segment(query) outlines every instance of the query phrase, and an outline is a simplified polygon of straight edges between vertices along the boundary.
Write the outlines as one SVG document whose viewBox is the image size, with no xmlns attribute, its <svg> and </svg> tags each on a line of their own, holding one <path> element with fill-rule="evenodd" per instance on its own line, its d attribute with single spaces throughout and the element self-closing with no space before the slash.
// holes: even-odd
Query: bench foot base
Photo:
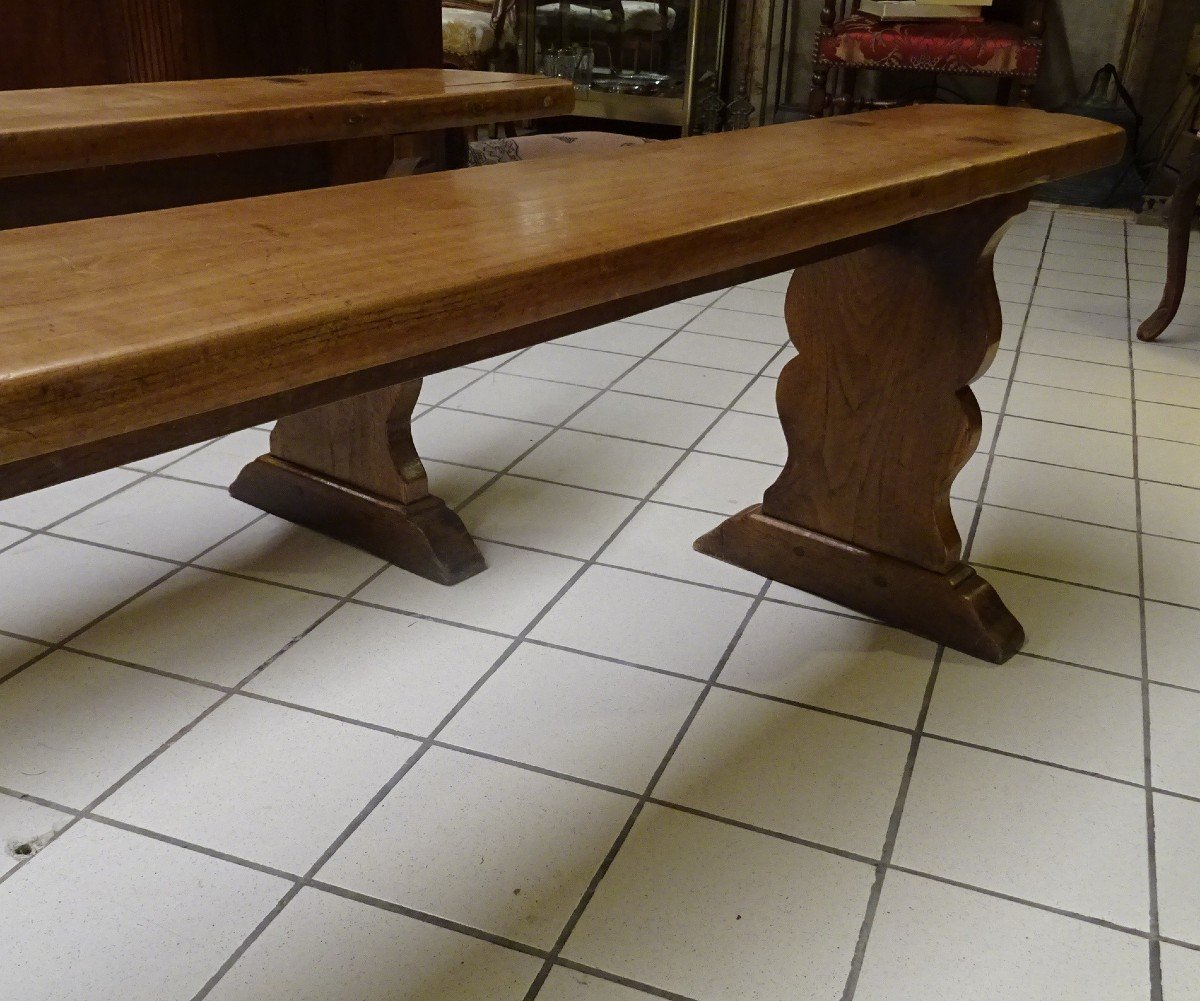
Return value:
<svg viewBox="0 0 1200 1001">
<path fill-rule="evenodd" d="M 485 570 L 484 558 L 460 519 L 437 497 L 430 495 L 408 504 L 368 493 L 268 454 L 245 466 L 229 491 L 237 499 L 268 512 L 357 547 L 436 583 L 452 586 Z"/>
<path fill-rule="evenodd" d="M 1023 629 L 989 584 L 968 565 L 960 562 L 948 574 L 935 572 L 890 556 L 879 554 L 764 515 L 758 505 L 734 516 L 694 543 L 697 551 L 821 597 L 975 657 L 995 663 L 1004 663 L 1022 647 L 1025 638 Z"/>
</svg>

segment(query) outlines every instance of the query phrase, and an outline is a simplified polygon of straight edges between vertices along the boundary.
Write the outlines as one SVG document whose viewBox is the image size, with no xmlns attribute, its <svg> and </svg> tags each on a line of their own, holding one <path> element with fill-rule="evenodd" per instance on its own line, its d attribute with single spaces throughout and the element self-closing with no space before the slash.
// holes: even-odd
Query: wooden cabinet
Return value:
<svg viewBox="0 0 1200 1001">
<path fill-rule="evenodd" d="M 441 65 L 440 4 L 431 0 L 37 0 L 0 0 L 0 89 L 8 89 L 233 76 L 269 75 Z"/>
<path fill-rule="evenodd" d="M 436 0 L 0 0 L 0 90 L 242 76 L 281 76 L 312 72 L 440 66 L 442 61 L 440 4 Z M 12 179 L 0 182 L 0 229 L 287 191 L 327 184 L 334 178 L 328 149 L 320 146 L 293 147 Z"/>
</svg>

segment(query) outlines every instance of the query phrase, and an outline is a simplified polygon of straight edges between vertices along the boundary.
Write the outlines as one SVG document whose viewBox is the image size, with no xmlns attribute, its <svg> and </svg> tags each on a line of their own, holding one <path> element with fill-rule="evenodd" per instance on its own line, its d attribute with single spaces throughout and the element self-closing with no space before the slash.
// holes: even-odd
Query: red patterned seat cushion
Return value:
<svg viewBox="0 0 1200 1001">
<path fill-rule="evenodd" d="M 854 15 L 838 23 L 818 40 L 817 58 L 821 63 L 866 68 L 883 68 L 1025 77 L 1037 77 L 1041 53 L 1040 42 L 1027 37 L 1019 26 L 996 21 L 972 22 L 919 21 L 901 22 L 884 22 L 865 15 Z"/>
</svg>

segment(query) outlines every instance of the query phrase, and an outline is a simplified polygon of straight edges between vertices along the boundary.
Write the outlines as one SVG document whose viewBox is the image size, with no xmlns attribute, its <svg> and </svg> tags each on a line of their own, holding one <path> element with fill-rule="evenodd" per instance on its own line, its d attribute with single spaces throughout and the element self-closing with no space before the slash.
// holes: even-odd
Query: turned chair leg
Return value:
<svg viewBox="0 0 1200 1001">
<path fill-rule="evenodd" d="M 427 476 L 412 439 L 411 419 L 421 388 L 420 379 L 280 419 L 272 433 L 270 452 L 245 467 L 229 491 L 238 500 L 358 547 L 440 584 L 455 584 L 484 570 L 484 560 L 460 519 L 440 499 L 430 493 Z"/>
<path fill-rule="evenodd" d="M 1033 98 L 1034 90 L 1036 84 L 1036 80 L 1021 80 L 1017 93 L 1017 105 L 1021 107 L 1031 107 Z"/>
<path fill-rule="evenodd" d="M 978 446 L 982 425 L 980 409 L 968 385 L 990 367 L 1001 337 L 1001 314 L 991 260 L 1003 224 L 1028 206 L 1029 192 L 996 198 L 881 232 L 871 244 L 796 270 L 784 309 L 797 356 L 782 370 L 776 399 L 790 454 L 785 468 L 760 505 L 738 514 L 695 543 L 699 551 L 849 607 L 986 660 L 1003 663 L 1025 642 L 1022 628 L 990 586 L 962 561 L 962 544 L 950 507 L 951 484 Z"/>
<path fill-rule="evenodd" d="M 1181 306 L 1187 280 L 1188 262 L 1193 220 L 1198 197 L 1200 197 L 1200 137 L 1193 137 L 1193 147 L 1172 198 L 1169 211 L 1168 271 L 1166 284 L 1160 305 L 1141 325 L 1138 332 L 1139 339 L 1148 342 L 1156 340 L 1174 320 Z"/>
<path fill-rule="evenodd" d="M 809 100 L 809 113 L 811 117 L 818 118 L 823 116 L 827 108 L 829 99 L 828 90 L 828 83 L 830 72 L 829 67 L 815 69 L 813 74 Z"/>
</svg>

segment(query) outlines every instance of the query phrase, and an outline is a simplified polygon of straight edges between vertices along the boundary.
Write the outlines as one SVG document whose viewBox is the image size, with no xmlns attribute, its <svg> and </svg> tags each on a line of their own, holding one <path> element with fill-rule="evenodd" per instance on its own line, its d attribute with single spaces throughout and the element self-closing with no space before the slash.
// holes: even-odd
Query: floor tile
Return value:
<svg viewBox="0 0 1200 1001">
<path fill-rule="evenodd" d="M 269 515 L 250 526 L 209 552 L 198 561 L 203 566 L 276 583 L 341 595 L 348 594 L 385 565 L 382 559 L 321 534 Z"/>
<path fill-rule="evenodd" d="M 461 516 L 472 535 L 478 538 L 534 548 L 583 559 L 590 558 L 616 531 L 637 506 L 637 500 L 515 476 L 504 476 L 461 510 Z"/>
<path fill-rule="evenodd" d="M 1137 677 L 1141 675 L 1140 606 L 1137 598 L 988 568 L 982 573 L 1023 626 L 1027 637 L 1025 652 Z"/>
<path fill-rule="evenodd" d="M 77 808 L 86 806 L 214 702 L 219 693 L 182 682 L 61 651 L 52 654 L 0 685 L 0 785 Z"/>
<path fill-rule="evenodd" d="M 659 483 L 683 453 L 679 449 L 563 429 L 556 432 L 510 470 L 516 475 L 537 478 L 568 485 L 601 490 L 633 497 L 643 497 Z"/>
<path fill-rule="evenodd" d="M 1001 410 L 1008 387 L 1007 382 L 1003 379 L 988 377 L 984 377 L 977 380 L 971 385 L 971 389 L 983 411 L 997 413 Z"/>
<path fill-rule="evenodd" d="M 281 879 L 154 840 L 86 821 L 66 833 L 0 888 L 0 912 L 20 915 L 20 921 L 12 921 L 0 946 L 0 967 L 5 970 L 6 989 L 13 998 L 52 998 L 63 1001 L 153 1001 L 193 997 L 274 905 L 289 885 Z"/>
<path fill-rule="evenodd" d="M 691 404 L 617 392 L 610 392 L 603 395 L 569 422 L 568 428 L 681 448 L 691 447 L 720 415 L 718 409 Z"/>
<path fill-rule="evenodd" d="M 751 380 L 746 373 L 724 371 L 699 366 L 650 359 L 644 362 L 625 376 L 613 387 L 619 391 L 722 408 L 730 405 Z"/>
<path fill-rule="evenodd" d="M 1164 439 L 1200 446 L 1200 409 L 1168 405 L 1139 401 L 1137 405 L 1137 428 L 1139 436 Z"/>
<path fill-rule="evenodd" d="M 1143 530 L 1149 534 L 1162 535 L 1194 542 L 1200 542 L 1200 489 L 1179 487 L 1153 482 L 1144 482 L 1141 487 L 1142 516 Z"/>
<path fill-rule="evenodd" d="M 1139 474 L 1143 479 L 1176 484 L 1200 489 L 1200 446 L 1173 442 L 1139 438 L 1138 448 Z"/>
<path fill-rule="evenodd" d="M 423 465 L 428 475 L 430 492 L 441 499 L 454 511 L 492 480 L 495 474 L 487 471 L 452 464 L 423 460 Z"/>
<path fill-rule="evenodd" d="M 290 647 L 245 687 L 249 692 L 392 729 L 425 736 L 435 728 L 510 645 L 505 638 L 378 609 L 347 604 Z"/>
<path fill-rule="evenodd" d="M 1057 1001 L 1129 1001 L 1150 996 L 1145 942 L 1131 935 L 993 897 L 900 872 L 890 872 L 885 881 L 855 997 L 857 1001 L 1025 1001 L 1032 998 L 1053 998 Z"/>
<path fill-rule="evenodd" d="M 1061 290 L 1117 295 L 1125 293 L 1124 275 L 1118 278 L 1102 275 L 1081 274 L 1067 271 L 1057 271 L 1043 266 L 1038 276 L 1039 287 Z"/>
<path fill-rule="evenodd" d="M 599 557 L 600 562 L 750 594 L 758 593 L 764 579 L 745 570 L 696 552 L 693 547 L 694 541 L 717 526 L 721 519 L 718 515 L 649 502 L 644 506 Z"/>
<path fill-rule="evenodd" d="M 577 561 L 496 544 L 484 542 L 478 545 L 488 566 L 484 572 L 451 588 L 430 582 L 398 568 L 391 568 L 360 593 L 360 599 L 405 611 L 514 635 L 524 629 L 567 583 L 581 566 Z"/>
<path fill-rule="evenodd" d="M 1150 536 L 1143 538 L 1143 549 L 1145 569 L 1145 594 L 1148 599 L 1200 607 L 1200 580 L 1195 569 L 1200 565 L 1200 545 L 1191 542 L 1171 540 Z"/>
<path fill-rule="evenodd" d="M 539 767 L 640 793 L 646 786 L 701 692 L 700 684 L 555 649 L 525 644 L 512 656 L 458 714 L 440 737 L 448 742 Z"/>
<path fill-rule="evenodd" d="M 653 357 L 658 360 L 714 367 L 729 371 L 757 375 L 779 350 L 774 345 L 684 331 L 658 350 Z"/>
<path fill-rule="evenodd" d="M 1077 274 L 1102 276 L 1109 279 L 1124 281 L 1126 277 L 1126 269 L 1124 259 L 1116 260 L 1100 260 L 1071 253 L 1046 252 L 1042 266 L 1044 270 Z"/>
<path fill-rule="evenodd" d="M 755 380 L 743 395 L 738 398 L 733 407 L 735 411 L 757 414 L 778 419 L 778 410 L 776 400 L 778 379 L 763 376 Z"/>
<path fill-rule="evenodd" d="M 595 396 L 595 390 L 589 387 L 577 386 L 506 374 L 504 371 L 491 373 L 465 390 L 457 394 L 444 405 L 450 409 L 470 411 L 517 420 L 552 425 L 560 424 Z"/>
<path fill-rule="evenodd" d="M 785 292 L 741 287 L 734 287 L 721 300 L 721 307 L 751 313 L 780 317 L 784 315 Z"/>
<path fill-rule="evenodd" d="M 749 596 L 731 594 L 693 585 L 602 566 L 590 567 L 530 633 L 533 638 L 591 653 L 706 679 L 719 663 L 751 605 Z"/>
<path fill-rule="evenodd" d="M 769 463 L 781 466 L 787 459 L 787 446 L 779 419 L 775 416 L 764 416 L 733 412 L 726 414 L 696 446 L 698 451 Z"/>
<path fill-rule="evenodd" d="M 553 944 L 634 806 L 631 798 L 461 753 L 435 748 L 427 753 L 317 875 L 320 880 L 425 911 L 544 949 Z"/>
<path fill-rule="evenodd" d="M 1200 407 L 1200 379 L 1143 370 L 1137 370 L 1135 376 L 1138 399 L 1147 401 L 1181 406 Z"/>
<path fill-rule="evenodd" d="M 1152 774 L 1155 787 L 1169 791 L 1200 798 L 1200 743 L 1196 739 L 1196 724 L 1200 716 L 1200 693 L 1153 685 L 1150 690 L 1150 715 Z"/>
<path fill-rule="evenodd" d="M 638 314 L 628 318 L 628 322 L 667 328 L 674 330 L 684 326 L 698 315 L 702 308 L 692 304 L 680 302 L 670 304 Z"/>
<path fill-rule="evenodd" d="M 490 943 L 308 887 L 293 900 L 208 996 L 213 1001 L 420 1001 L 435 998 L 439 1001 L 521 1001 L 542 961 Z"/>
<path fill-rule="evenodd" d="M 1133 782 L 1144 782 L 1143 715 L 1141 681 L 1017 655 L 1002 667 L 992 665 L 949 651 L 942 662 L 926 724 L 927 733 Z"/>
<path fill-rule="evenodd" d="M 1128 301 L 1124 296 L 1068 291 L 1039 286 L 1034 295 L 1033 301 L 1036 305 L 1056 309 L 1075 310 L 1113 317 L 1126 318 L 1128 311 Z"/>
<path fill-rule="evenodd" d="M 710 306 L 718 300 L 729 289 L 718 289 L 711 291 L 697 294 L 686 298 L 682 302 L 694 305 L 705 306 Z"/>
<path fill-rule="evenodd" d="M 263 512 L 233 499 L 222 489 L 161 479 L 148 479 L 61 523 L 56 529 L 62 534 L 144 554 L 179 560 L 189 560 L 259 517 Z"/>
<path fill-rule="evenodd" d="M 556 967 L 551 973 L 538 996 L 539 1001 L 647 1001 L 649 995 L 626 986 L 576 972 L 570 968 Z"/>
<path fill-rule="evenodd" d="M 873 875 L 870 866 L 653 805 L 647 806 L 565 947 L 565 957 L 689 997 L 728 1001 L 839 997 L 844 986 Z"/>
<path fill-rule="evenodd" d="M 1073 240 L 1068 240 L 1052 234 L 1045 246 L 1046 255 L 1067 256 L 1112 262 L 1124 262 L 1126 255 L 1125 247 L 1116 246 L 1106 246 L 1083 243 Z"/>
<path fill-rule="evenodd" d="M 41 851 L 73 818 L 72 814 L 48 808 L 12 795 L 0 794 L 0 877 L 4 876 L 22 862 Z"/>
<path fill-rule="evenodd" d="M 32 529 L 42 529 L 140 479 L 143 474 L 123 469 L 112 469 L 97 474 L 5 500 L 0 502 L 0 522 Z"/>
<path fill-rule="evenodd" d="M 1156 854 L 1159 898 L 1160 931 L 1165 936 L 1200 946 L 1200 860 L 1195 847 L 1200 843 L 1200 803 L 1158 793 L 1154 797 Z"/>
<path fill-rule="evenodd" d="M 270 434 L 257 428 L 252 428 L 222 438 L 176 462 L 165 472 L 181 478 L 226 487 L 234 481 L 245 466 L 270 450 Z"/>
<path fill-rule="evenodd" d="M 761 375 L 775 378 L 779 376 L 785 367 L 798 357 L 797 350 L 790 344 L 784 346 L 767 367 L 761 371 Z"/>
<path fill-rule="evenodd" d="M 923 741 L 904 809 L 894 856 L 895 864 L 1144 931 L 1149 915 L 1144 790 L 988 752 L 934 741 Z"/>
<path fill-rule="evenodd" d="M 1161 965 L 1163 973 L 1164 1001 L 1200 1001 L 1200 952 L 1165 943 L 1162 947 Z"/>
<path fill-rule="evenodd" d="M 413 436 L 418 452 L 423 459 L 433 459 L 491 470 L 503 470 L 516 461 L 549 433 L 547 426 L 438 408 L 424 415 L 413 423 Z"/>
<path fill-rule="evenodd" d="M 1028 327 L 1024 332 L 1022 347 L 1023 355 L 1044 355 L 1106 365 L 1118 366 L 1127 371 L 1129 363 L 1129 346 L 1119 340 L 1078 333 Z"/>
<path fill-rule="evenodd" d="M 1135 533 L 1105 527 L 1082 524 L 1042 515 L 985 506 L 979 524 L 970 556 L 973 561 L 990 566 L 1136 595 L 1139 585 L 1137 544 Z"/>
<path fill-rule="evenodd" d="M 505 374 L 522 376 L 591 387 L 599 389 L 606 387 L 629 370 L 637 362 L 628 355 L 582 349 L 559 344 L 548 343 L 535 346 L 506 364 L 502 370 Z"/>
<path fill-rule="evenodd" d="M 1135 484 L 1133 479 L 997 456 L 993 462 L 984 500 L 988 504 L 1130 530 L 1137 529 L 1137 509 Z"/>
<path fill-rule="evenodd" d="M 305 873 L 418 747 L 415 742 L 307 713 L 237 696 L 214 711 L 96 809 L 98 814 L 299 875 Z"/>
<path fill-rule="evenodd" d="M 720 683 L 839 712 L 906 727 L 916 724 L 931 669 L 936 646 L 908 633 L 856 618 L 767 602 L 759 606 L 721 674 Z"/>
<path fill-rule="evenodd" d="M 478 369 L 458 368 L 438 373 L 423 379 L 420 402 L 427 405 L 437 404 L 452 396 L 481 378 L 481 373 Z"/>
<path fill-rule="evenodd" d="M 689 729 L 654 793 L 658 799 L 873 858 L 880 857 L 911 742 L 909 734 L 743 694 L 713 689 Z"/>
<path fill-rule="evenodd" d="M 1015 416 L 1006 416 L 996 447 L 997 455 L 1089 470 L 1094 472 L 1129 477 L 1133 476 L 1133 440 L 1131 436 L 1028 419 Z M 1031 469 L 1029 474 L 1036 476 L 1036 471 Z"/>
<path fill-rule="evenodd" d="M 650 353 L 670 336 L 670 331 L 657 326 L 648 326 L 641 323 L 618 321 L 580 332 L 562 339 L 559 343 L 567 346 L 585 348 L 641 357 Z"/>
<path fill-rule="evenodd" d="M 782 316 L 743 311 L 725 308 L 723 299 L 720 305 L 707 310 L 688 325 L 687 330 L 691 332 L 715 335 L 776 345 L 781 345 L 790 340 L 786 322 Z"/>
<path fill-rule="evenodd" d="M 1113 338 L 1125 342 L 1129 337 L 1129 321 L 1123 316 L 1115 316 L 1042 305 L 1035 302 L 1029 309 L 1028 325 L 1039 328 Z"/>
<path fill-rule="evenodd" d="M 1200 340 L 1193 331 L 1186 334 L 1187 339 L 1176 343 L 1172 342 L 1169 334 L 1152 343 L 1145 343 L 1135 340 L 1132 345 L 1132 356 L 1135 369 L 1178 376 L 1200 377 Z M 1173 326 L 1171 331 L 1190 329 Z"/>
<path fill-rule="evenodd" d="M 1039 386 L 1027 383 L 1013 383 L 1006 412 L 1016 416 L 1125 434 L 1132 434 L 1132 408 L 1129 401 L 1114 397 L 1065 389 Z"/>
<path fill-rule="evenodd" d="M 779 478 L 780 467 L 727 457 L 696 453 L 687 456 L 679 466 L 652 496 L 653 500 L 712 512 L 717 514 L 732 515 L 753 504 L 761 503 L 764 491 Z"/>
<path fill-rule="evenodd" d="M 1001 263 L 994 266 L 994 274 L 997 282 L 1008 282 L 1032 285 L 1036 280 L 1038 269 L 1035 265 L 1025 266 Z"/>
<path fill-rule="evenodd" d="M 93 653 L 220 685 L 233 686 L 303 633 L 334 606 L 334 600 L 276 586 L 238 579 L 187 567 L 80 635 L 71 646 Z"/>
<path fill-rule="evenodd" d="M 1040 246 L 1036 249 L 1027 249 L 1002 243 L 995 253 L 995 260 L 997 264 L 1007 264 L 1037 268 L 1041 260 L 1042 255 Z"/>
<path fill-rule="evenodd" d="M 1018 381 L 1130 399 L 1132 391 L 1128 368 L 1034 354 L 1023 354 L 1016 367 L 1016 377 Z"/>
<path fill-rule="evenodd" d="M 0 677 L 5 677 L 11 672 L 24 665 L 40 654 L 45 653 L 48 647 L 27 641 L 4 635 L 0 635 Z"/>
<path fill-rule="evenodd" d="M 1183 608 L 1151 602 L 1146 602 L 1147 652 L 1149 675 L 1152 680 L 1200 690 L 1200 660 L 1195 653 L 1200 647 L 1200 610 Z"/>
</svg>

